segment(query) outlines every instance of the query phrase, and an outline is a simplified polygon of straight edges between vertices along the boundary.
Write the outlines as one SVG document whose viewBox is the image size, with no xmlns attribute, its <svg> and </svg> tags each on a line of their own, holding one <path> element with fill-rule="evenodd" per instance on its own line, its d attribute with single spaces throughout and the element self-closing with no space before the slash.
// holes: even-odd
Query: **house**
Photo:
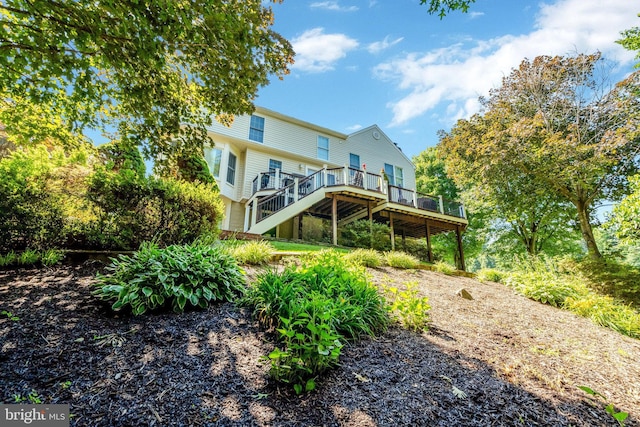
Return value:
<svg viewBox="0 0 640 427">
<path fill-rule="evenodd" d="M 411 161 L 394 142 L 390 140 L 378 126 L 374 125 L 348 135 L 263 108 L 258 107 L 253 115 L 237 116 L 230 128 L 216 122 L 209 129 L 214 145 L 205 149 L 205 159 L 218 183 L 226 211 L 222 226 L 223 230 L 261 234 L 269 233 L 282 238 L 300 238 L 307 217 L 330 219 L 334 245 L 337 241 L 337 226 L 360 219 L 388 223 L 391 229 L 391 241 L 394 246 L 396 236 L 426 237 L 431 258 L 430 236 L 452 230 L 457 233 L 462 260 L 461 235 L 467 224 L 463 204 L 443 199 L 440 195 L 429 195 L 416 192 L 415 168 Z"/>
</svg>

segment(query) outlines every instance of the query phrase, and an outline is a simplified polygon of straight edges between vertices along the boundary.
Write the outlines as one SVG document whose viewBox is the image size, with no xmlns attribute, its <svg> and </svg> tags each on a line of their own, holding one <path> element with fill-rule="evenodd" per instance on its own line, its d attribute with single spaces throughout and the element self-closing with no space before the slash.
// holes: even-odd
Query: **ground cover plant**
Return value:
<svg viewBox="0 0 640 427">
<path fill-rule="evenodd" d="M 612 329 L 628 336 L 635 338 L 640 338 L 640 313 L 635 305 L 624 300 L 602 293 L 611 287 L 598 281 L 598 278 L 610 276 L 605 272 L 594 274 L 590 263 L 585 266 L 569 260 L 558 260 L 546 257 L 522 257 L 515 263 L 518 267 L 507 274 L 504 283 L 523 295 L 534 300 L 557 307 L 567 309 L 579 315 L 589 318 L 595 323 Z M 617 277 L 624 282 L 629 279 L 633 280 L 635 276 L 632 272 L 627 276 L 618 272 Z M 624 281 L 622 277 L 627 277 Z"/>
<path fill-rule="evenodd" d="M 356 340 L 365 335 L 374 336 L 384 330 L 389 322 L 386 303 L 375 287 L 368 283 L 364 271 L 349 264 L 341 254 L 331 249 L 304 256 L 300 265 L 290 264 L 281 272 L 269 271 L 257 277 L 256 283 L 247 290 L 242 300 L 243 305 L 251 307 L 254 315 L 263 327 L 274 328 L 278 335 L 278 345 L 268 356 L 271 376 L 277 380 L 292 384 L 297 393 L 313 390 L 318 375 L 337 365 L 343 345 L 347 341 Z"/>
<path fill-rule="evenodd" d="M 275 248 L 270 242 L 263 240 L 259 241 L 253 241 L 233 243 L 225 242 L 229 247 L 229 251 L 239 264 L 262 265 L 266 264 L 270 261 L 272 254 L 275 250 Z"/>
<path fill-rule="evenodd" d="M 240 294 L 244 288 L 245 279 L 234 258 L 221 247 L 204 242 L 197 242 L 190 245 L 172 245 L 162 249 L 153 243 L 144 243 L 132 256 L 121 255 L 106 267 L 106 274 L 99 274 L 94 294 L 102 300 L 111 303 L 112 310 L 130 309 L 134 315 L 140 315 L 148 311 L 170 308 L 175 312 L 182 312 L 188 307 L 206 308 L 212 302 L 230 301 Z"/>
</svg>

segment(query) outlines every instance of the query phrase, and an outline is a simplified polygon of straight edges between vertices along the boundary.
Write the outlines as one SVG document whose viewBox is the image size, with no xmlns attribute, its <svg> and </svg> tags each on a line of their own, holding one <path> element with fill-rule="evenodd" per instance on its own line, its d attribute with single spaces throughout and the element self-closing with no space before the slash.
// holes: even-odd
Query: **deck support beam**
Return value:
<svg viewBox="0 0 640 427">
<path fill-rule="evenodd" d="M 464 254 L 462 238 L 462 231 L 461 227 L 457 224 L 456 229 L 457 242 L 459 254 L 459 264 L 458 268 L 463 271 L 466 271 L 465 265 Z"/>
<path fill-rule="evenodd" d="M 433 262 L 434 260 L 432 249 L 431 240 L 431 230 L 429 220 L 425 220 L 426 232 L 426 239 L 428 254 L 427 252 L 429 262 Z"/>
<path fill-rule="evenodd" d="M 335 194 L 332 198 L 332 237 L 333 245 L 337 245 L 338 240 L 337 236 L 338 232 L 338 213 L 337 204 L 338 200 L 335 196 Z"/>
</svg>

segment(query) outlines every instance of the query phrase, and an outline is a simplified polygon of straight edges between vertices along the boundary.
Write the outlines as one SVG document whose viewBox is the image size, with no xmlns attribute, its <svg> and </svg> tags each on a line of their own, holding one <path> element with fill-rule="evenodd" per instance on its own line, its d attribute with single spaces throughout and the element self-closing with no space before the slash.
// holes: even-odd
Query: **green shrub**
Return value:
<svg viewBox="0 0 640 427">
<path fill-rule="evenodd" d="M 456 271 L 456 267 L 444 261 L 439 261 L 434 264 L 434 270 L 438 272 L 442 273 L 446 275 L 453 275 Z"/>
<path fill-rule="evenodd" d="M 18 259 L 18 255 L 13 251 L 9 251 L 8 253 L 3 256 L 0 256 L 0 267 L 9 266 L 14 265 L 12 264 L 17 264 Z"/>
<path fill-rule="evenodd" d="M 367 220 L 360 220 L 349 223 L 340 229 L 340 235 L 338 243 L 344 246 L 362 248 L 369 248 L 381 251 L 389 250 L 391 248 L 390 231 L 389 227 L 385 224 L 373 222 L 371 223 Z"/>
<path fill-rule="evenodd" d="M 618 302 L 613 298 L 609 296 L 599 295 L 593 292 L 578 298 L 568 297 L 565 301 L 565 307 L 570 310 L 584 317 L 590 318 L 596 324 L 606 327 L 633 338 L 640 338 L 640 314 L 632 308 Z"/>
<path fill-rule="evenodd" d="M 418 267 L 420 262 L 417 258 L 409 254 L 403 252 L 395 251 L 389 251 L 384 254 L 385 260 L 387 265 L 391 267 L 405 269 L 414 269 Z"/>
<path fill-rule="evenodd" d="M 382 265 L 383 259 L 381 253 L 373 249 L 368 249 L 358 248 L 360 249 L 353 250 L 344 255 L 346 261 L 353 264 L 364 267 L 376 268 Z"/>
<path fill-rule="evenodd" d="M 25 249 L 20 255 L 17 262 L 21 265 L 30 266 L 36 264 L 40 259 L 40 254 L 36 250 L 30 249 Z"/>
<path fill-rule="evenodd" d="M 323 371 L 335 365 L 338 360 L 343 341 L 357 339 L 365 334 L 373 336 L 386 328 L 389 321 L 385 300 L 367 280 L 364 270 L 351 265 L 335 250 L 323 250 L 303 256 L 300 265 L 289 265 L 281 272 L 270 270 L 259 276 L 254 284 L 247 289 L 241 303 L 253 308 L 253 313 L 263 327 L 274 327 L 278 331 L 281 345 L 268 356 L 271 366 L 270 374 L 277 380 L 291 383 L 297 392 L 315 387 L 315 377 Z"/>
<path fill-rule="evenodd" d="M 477 279 L 483 282 L 489 281 L 499 283 L 503 283 L 506 276 L 506 274 L 496 269 L 487 268 L 483 268 L 477 272 Z"/>
<path fill-rule="evenodd" d="M 400 323 L 406 329 L 417 331 L 422 331 L 428 329 L 430 305 L 428 303 L 428 297 L 420 297 L 416 288 L 418 282 L 409 282 L 405 284 L 405 289 L 401 290 L 397 287 L 383 284 L 382 288 L 388 301 L 390 302 L 389 309 L 394 319 Z"/>
<path fill-rule="evenodd" d="M 218 224 L 222 217 L 223 205 L 215 186 L 201 183 L 190 183 L 169 178 L 162 179 L 140 176 L 133 171 L 123 170 L 116 173 L 99 168 L 91 178 L 88 193 L 89 199 L 97 209 L 97 222 L 92 234 L 92 239 L 98 247 L 117 249 L 132 249 L 139 246 L 143 241 L 154 240 L 161 246 L 191 242 L 199 236 L 206 234 L 215 234 L 219 233 Z"/>
<path fill-rule="evenodd" d="M 232 300 L 244 290 L 244 275 L 234 259 L 220 247 L 196 243 L 192 245 L 174 245 L 161 249 L 150 243 L 145 243 L 133 256 L 121 255 L 106 268 L 110 275 L 98 275 L 97 288 L 94 294 L 104 301 L 112 302 L 112 309 L 117 311 L 129 307 L 134 315 L 139 315 L 148 311 L 164 309 L 170 307 L 176 312 L 181 312 L 187 307 L 206 308 L 211 302 Z"/>
<path fill-rule="evenodd" d="M 64 254 L 62 251 L 54 249 L 48 249 L 41 253 L 40 258 L 41 263 L 46 267 L 50 267 L 57 264 L 64 258 Z"/>
<path fill-rule="evenodd" d="M 270 261 L 272 253 L 275 249 L 273 245 L 267 241 L 264 240 L 260 241 L 256 241 L 244 242 L 235 246 L 231 249 L 231 253 L 240 264 L 261 265 L 267 264 Z"/>
<path fill-rule="evenodd" d="M 63 239 L 63 214 L 58 200 L 59 194 L 50 190 L 53 171 L 64 156 L 60 149 L 50 153 L 45 146 L 41 145 L 33 148 L 15 150 L 7 157 L 0 159 L 0 250 L 23 250 L 27 248 L 41 248 L 58 245 Z"/>
<path fill-rule="evenodd" d="M 562 307 L 567 298 L 580 298 L 581 290 L 571 283 L 567 283 L 562 277 L 559 277 L 551 272 L 539 271 L 537 272 L 519 272 L 513 273 L 506 279 L 505 284 L 513 288 L 518 292 L 527 297 L 534 300 L 557 307 Z"/>
</svg>

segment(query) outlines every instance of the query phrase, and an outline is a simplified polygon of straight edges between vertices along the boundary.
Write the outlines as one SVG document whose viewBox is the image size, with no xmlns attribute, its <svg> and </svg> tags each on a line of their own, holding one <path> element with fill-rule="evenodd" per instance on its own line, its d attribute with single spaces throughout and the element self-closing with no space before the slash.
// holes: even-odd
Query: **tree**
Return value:
<svg viewBox="0 0 640 427">
<path fill-rule="evenodd" d="M 640 174 L 629 178 L 631 185 L 632 192 L 619 203 L 613 210 L 607 224 L 608 228 L 615 230 L 616 236 L 625 243 L 637 243 L 640 239 Z"/>
<path fill-rule="evenodd" d="M 448 13 L 456 10 L 460 10 L 465 14 L 468 10 L 470 4 L 475 2 L 475 0 L 421 0 L 419 3 L 423 5 L 428 3 L 429 5 L 428 13 L 432 14 L 436 14 L 442 19 Z"/>
<path fill-rule="evenodd" d="M 635 59 L 640 59 L 640 27 L 635 27 L 621 32 L 622 38 L 616 42 L 618 43 L 627 49 L 638 52 Z M 640 68 L 640 63 L 636 63 L 636 68 Z"/>
<path fill-rule="evenodd" d="M 534 186 L 527 194 L 519 191 L 509 197 L 527 197 L 535 194 L 572 204 L 575 208 L 580 229 L 590 257 L 596 259 L 602 258 L 592 232 L 591 216 L 594 208 L 601 200 L 618 200 L 628 190 L 626 177 L 636 171 L 640 142 L 638 127 L 640 120 L 638 99 L 635 95 L 640 82 L 640 72 L 635 73 L 612 88 L 606 84 L 608 75 L 598 66 L 602 62 L 599 54 L 570 57 L 543 56 L 521 62 L 520 67 L 504 78 L 501 87 L 491 91 L 489 99 L 482 100 L 486 112 L 469 120 L 461 120 L 441 141 L 444 150 L 452 155 L 448 157 L 448 165 L 460 176 L 470 172 L 470 179 L 478 180 L 489 177 L 491 186 L 503 182 L 517 182 Z M 474 135 L 479 123 L 482 123 L 482 130 Z M 466 162 L 457 166 L 455 159 L 461 159 Z M 474 134 L 472 142 L 464 139 Z"/>
<path fill-rule="evenodd" d="M 271 29 L 273 18 L 271 9 L 263 6 L 261 0 L 235 0 L 222 2 L 213 0 L 149 0 L 144 2 L 113 0 L 79 1 L 65 0 L 55 1 L 5 0 L 0 3 L 0 101 L 6 108 L 19 109 L 26 104 L 42 106 L 42 122 L 53 123 L 59 118 L 71 129 L 78 131 L 86 127 L 102 128 L 117 125 L 120 136 L 142 146 L 147 157 L 165 158 L 175 152 L 196 151 L 208 140 L 206 128 L 214 116 L 224 123 L 229 123 L 233 115 L 253 112 L 252 102 L 259 87 L 268 84 L 269 74 L 283 78 L 293 57 L 292 45 Z"/>
</svg>

